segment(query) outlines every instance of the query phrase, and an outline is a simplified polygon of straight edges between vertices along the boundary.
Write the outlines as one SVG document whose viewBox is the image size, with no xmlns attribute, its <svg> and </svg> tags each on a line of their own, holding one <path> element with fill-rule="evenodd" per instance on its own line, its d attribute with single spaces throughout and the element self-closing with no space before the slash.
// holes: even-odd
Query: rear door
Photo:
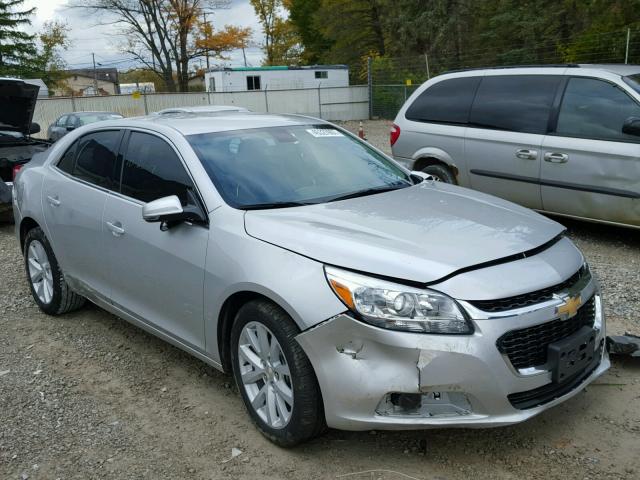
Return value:
<svg viewBox="0 0 640 480">
<path fill-rule="evenodd" d="M 54 251 L 67 277 L 79 287 L 107 298 L 109 294 L 107 275 L 107 262 L 104 250 L 102 217 L 108 190 L 116 189 L 117 153 L 122 134 L 121 130 L 105 130 L 87 134 L 75 141 L 52 169 L 51 174 L 45 177 L 43 188 L 43 205 L 46 224 Z"/>
<path fill-rule="evenodd" d="M 555 96 L 563 77 L 557 75 L 487 75 L 482 79 L 472 106 L 465 138 L 465 154 L 469 171 L 470 185 L 474 189 L 495 195 L 531 208 L 540 209 L 542 205 L 539 181 L 542 143 L 547 130 Z"/>
<path fill-rule="evenodd" d="M 553 133 L 546 137 L 543 146 L 544 159 L 541 172 L 543 206 L 546 211 L 600 220 L 640 225 L 640 137 L 622 133 L 622 125 L 628 117 L 640 117 L 640 105 L 620 87 L 606 80 L 583 77 L 573 77 L 568 80 Z"/>
</svg>

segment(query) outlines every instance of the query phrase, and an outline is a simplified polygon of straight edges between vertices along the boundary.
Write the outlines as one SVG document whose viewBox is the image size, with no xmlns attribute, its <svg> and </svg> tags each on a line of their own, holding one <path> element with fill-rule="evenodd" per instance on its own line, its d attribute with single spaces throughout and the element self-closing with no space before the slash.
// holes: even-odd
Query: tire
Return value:
<svg viewBox="0 0 640 480">
<path fill-rule="evenodd" d="M 24 246 L 24 257 L 26 273 L 32 295 L 39 308 L 48 315 L 60 315 L 78 309 L 84 305 L 86 299 L 72 291 L 67 284 L 48 240 L 40 227 L 35 227 L 26 234 Z M 41 278 L 40 282 L 35 280 Z"/>
<path fill-rule="evenodd" d="M 451 184 L 456 184 L 456 180 L 451 170 L 445 166 L 441 165 L 431 165 L 426 167 L 421 171 L 433 177 L 433 180 Z"/>
<path fill-rule="evenodd" d="M 280 308 L 267 300 L 253 300 L 241 307 L 235 318 L 231 333 L 231 355 L 233 375 L 248 412 L 260 432 L 271 441 L 282 447 L 291 447 L 308 440 L 322 433 L 326 428 L 323 404 L 320 389 L 313 368 L 306 355 L 295 339 L 299 331 L 293 320 Z M 261 340 L 265 340 L 269 348 L 261 349 L 272 354 L 276 352 L 278 358 L 268 357 L 253 347 L 262 345 Z M 257 403 L 257 408 L 252 407 L 252 399 Z M 259 366 L 261 357 L 267 362 Z M 280 349 L 274 348 L 274 338 Z M 269 409 L 269 399 L 274 409 Z M 241 372 L 245 373 L 246 385 Z M 287 402 L 287 398 L 292 398 L 291 404 Z"/>
</svg>

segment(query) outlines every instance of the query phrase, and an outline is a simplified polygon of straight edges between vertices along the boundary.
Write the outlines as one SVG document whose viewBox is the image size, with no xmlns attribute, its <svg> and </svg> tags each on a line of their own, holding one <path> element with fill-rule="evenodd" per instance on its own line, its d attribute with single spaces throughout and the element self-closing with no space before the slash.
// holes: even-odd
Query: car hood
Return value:
<svg viewBox="0 0 640 480">
<path fill-rule="evenodd" d="M 245 228 L 249 235 L 324 263 L 383 276 L 423 283 L 434 282 L 457 271 L 525 252 L 541 246 L 558 236 L 565 229 L 561 225 L 530 210 L 492 196 L 443 183 L 425 182 L 409 188 L 336 202 L 282 209 L 246 211 Z"/>
<path fill-rule="evenodd" d="M 21 132 L 26 136 L 30 134 L 32 120 L 35 108 L 39 87 L 17 79 L 0 78 L 0 103 L 2 107 L 0 110 L 0 130 Z"/>
</svg>

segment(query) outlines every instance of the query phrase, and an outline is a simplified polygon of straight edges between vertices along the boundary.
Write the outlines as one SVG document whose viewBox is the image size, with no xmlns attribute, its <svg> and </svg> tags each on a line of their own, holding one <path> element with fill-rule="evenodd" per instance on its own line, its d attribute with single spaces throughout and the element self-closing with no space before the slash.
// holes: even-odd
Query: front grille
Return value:
<svg viewBox="0 0 640 480">
<path fill-rule="evenodd" d="M 600 363 L 602 356 L 604 345 L 604 341 L 602 340 L 595 356 L 594 361 L 583 370 L 574 375 L 575 376 L 562 383 L 550 383 L 534 389 L 522 392 L 514 393 L 507 396 L 508 399 L 515 408 L 523 410 L 543 405 L 567 394 L 579 386 L 596 370 Z"/>
<path fill-rule="evenodd" d="M 503 354 L 507 355 L 513 366 L 517 369 L 542 366 L 547 362 L 547 352 L 549 344 L 563 339 L 575 333 L 584 326 L 593 327 L 595 316 L 595 297 L 593 296 L 579 308 L 575 316 L 566 320 L 559 319 L 523 329 L 509 331 L 499 338 L 497 342 L 498 350 Z"/>
<path fill-rule="evenodd" d="M 558 293 L 571 287 L 581 279 L 587 272 L 586 267 L 581 267 L 578 271 L 565 281 L 550 287 L 520 295 L 494 300 L 468 301 L 475 307 L 486 312 L 500 312 L 525 307 L 553 299 L 554 293 Z"/>
</svg>

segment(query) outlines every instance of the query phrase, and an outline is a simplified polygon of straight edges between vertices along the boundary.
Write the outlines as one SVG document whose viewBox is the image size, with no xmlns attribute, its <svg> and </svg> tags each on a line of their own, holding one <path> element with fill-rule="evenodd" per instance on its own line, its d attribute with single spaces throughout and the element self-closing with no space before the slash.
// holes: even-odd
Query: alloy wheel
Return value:
<svg viewBox="0 0 640 480">
<path fill-rule="evenodd" d="M 27 252 L 28 268 L 29 277 L 33 288 L 40 301 L 44 304 L 49 304 L 53 296 L 53 276 L 49 259 L 43 244 L 37 240 L 33 240 L 30 244 Z"/>
<path fill-rule="evenodd" d="M 238 341 L 238 358 L 241 380 L 251 406 L 261 419 L 271 428 L 278 429 L 285 427 L 291 418 L 293 407 L 293 386 L 291 373 L 281 346 L 274 334 L 264 324 L 257 322 L 249 322 L 243 328 Z"/>
</svg>

